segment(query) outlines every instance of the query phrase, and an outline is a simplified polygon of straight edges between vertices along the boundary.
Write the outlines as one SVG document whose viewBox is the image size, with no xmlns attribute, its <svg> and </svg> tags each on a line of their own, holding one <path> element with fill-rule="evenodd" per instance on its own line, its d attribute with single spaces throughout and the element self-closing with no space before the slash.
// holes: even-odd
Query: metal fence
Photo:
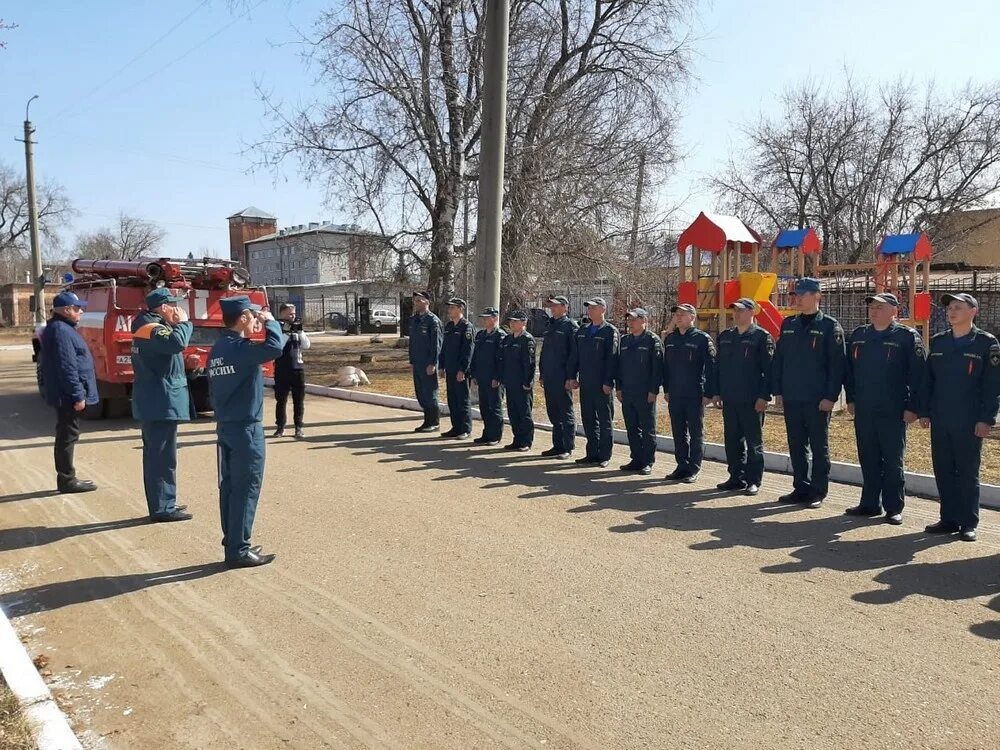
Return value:
<svg viewBox="0 0 1000 750">
<path fill-rule="evenodd" d="M 359 319 L 359 300 L 363 297 L 355 292 L 309 296 L 284 292 L 276 290 L 270 293 L 269 305 L 276 311 L 281 304 L 288 302 L 295 305 L 298 317 L 302 319 L 307 329 L 344 330 L 353 327 Z M 369 311 L 388 310 L 399 316 L 400 311 L 400 301 L 394 297 L 384 296 L 380 297 L 368 297 Z"/>
</svg>

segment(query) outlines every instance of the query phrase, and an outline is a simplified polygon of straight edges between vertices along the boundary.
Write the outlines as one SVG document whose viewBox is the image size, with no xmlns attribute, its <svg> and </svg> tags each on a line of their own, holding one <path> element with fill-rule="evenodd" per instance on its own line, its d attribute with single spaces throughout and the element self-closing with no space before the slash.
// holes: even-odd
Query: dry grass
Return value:
<svg viewBox="0 0 1000 750">
<path fill-rule="evenodd" d="M 25 719 L 19 702 L 4 681 L 0 677 L 0 750 L 29 750 L 35 747 L 30 730 Z"/>
<path fill-rule="evenodd" d="M 312 350 L 307 354 L 307 373 L 309 382 L 332 385 L 334 374 L 339 367 L 350 365 L 362 367 L 372 382 L 359 390 L 412 397 L 413 389 L 406 349 L 392 349 L 395 339 L 388 339 L 382 344 L 372 344 L 367 337 L 328 337 L 314 337 Z M 858 461 L 852 418 L 845 412 L 834 415 L 830 430 L 831 457 L 835 461 L 854 463 Z M 911 427 L 908 432 L 906 466 L 908 470 L 932 474 L 929 430 Z M 1000 430 L 995 429 L 984 447 L 981 480 L 993 484 L 1000 484 Z M 779 411 L 768 412 L 764 427 L 766 450 L 788 452 L 783 420 Z M 706 441 L 723 443 L 722 410 L 710 408 L 706 412 Z M 670 435 L 670 424 L 666 406 L 661 400 L 658 411 L 658 433 Z M 534 411 L 536 419 L 547 422 L 541 388 L 536 380 Z M 368 364 L 359 364 L 361 353 L 375 356 L 376 362 Z M 616 415 L 616 426 L 623 427 L 619 411 Z"/>
</svg>

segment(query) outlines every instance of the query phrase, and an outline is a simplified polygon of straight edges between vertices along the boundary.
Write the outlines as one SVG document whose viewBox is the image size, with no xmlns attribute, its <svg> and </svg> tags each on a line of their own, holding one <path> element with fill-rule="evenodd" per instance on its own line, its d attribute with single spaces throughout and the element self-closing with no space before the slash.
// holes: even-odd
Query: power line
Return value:
<svg viewBox="0 0 1000 750">
<path fill-rule="evenodd" d="M 224 230 L 227 228 L 222 225 L 210 226 L 168 221 L 156 219 L 149 219 L 141 217 L 132 216 L 129 213 L 129 217 L 137 220 L 159 225 L 176 226 L 190 228 L 206 229 L 216 231 Z M 81 215 L 116 220 L 120 218 L 120 215 L 110 215 L 83 210 L 77 212 Z"/>
</svg>

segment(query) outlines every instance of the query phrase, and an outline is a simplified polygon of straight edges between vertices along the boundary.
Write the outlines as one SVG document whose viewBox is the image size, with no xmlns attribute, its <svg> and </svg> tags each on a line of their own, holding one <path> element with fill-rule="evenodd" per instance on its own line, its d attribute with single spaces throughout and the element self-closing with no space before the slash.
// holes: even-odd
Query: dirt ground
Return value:
<svg viewBox="0 0 1000 750">
<path fill-rule="evenodd" d="M 254 541 L 278 552 L 276 564 L 256 571 L 225 571 L 220 564 L 214 429 L 206 420 L 182 427 L 180 442 L 180 495 L 196 516 L 187 524 L 147 525 L 141 489 L 139 434 L 129 421 L 88 422 L 77 452 L 78 471 L 101 486 L 94 494 L 61 497 L 52 492 L 51 415 L 34 394 L 32 371 L 21 352 L 0 352 L 0 602 L 34 654 L 46 654 L 52 687 L 89 749 L 344 748 L 467 750 L 503 748 L 843 750 L 847 748 L 994 749 L 1000 721 L 995 693 L 1000 665 L 1000 513 L 984 511 L 980 542 L 970 545 L 925 536 L 921 527 L 937 516 L 934 503 L 913 499 L 899 528 L 843 516 L 856 490 L 835 484 L 824 508 L 814 511 L 778 505 L 774 498 L 789 487 L 788 477 L 768 475 L 761 496 L 751 499 L 713 492 L 724 470 L 711 462 L 697 487 L 640 477 L 412 434 L 417 414 L 314 397 L 307 402 L 307 440 L 271 440 Z"/>
<path fill-rule="evenodd" d="M 371 344 L 368 337 L 315 337 L 313 348 L 308 354 L 307 371 L 309 381 L 324 385 L 333 383 L 335 370 L 345 365 L 354 365 L 364 370 L 373 383 L 362 390 L 413 397 L 413 387 L 405 349 L 393 349 L 394 339 L 387 339 L 382 344 Z M 832 460 L 857 464 L 858 459 L 852 418 L 845 412 L 836 413 L 831 421 L 830 438 Z M 906 457 L 907 470 L 932 474 L 929 432 L 916 426 L 909 430 Z M 981 473 L 982 481 L 1000 485 L 1000 428 L 996 428 L 984 448 Z M 773 407 L 764 421 L 765 444 L 766 450 L 787 453 L 787 441 L 781 412 Z M 722 413 L 720 409 L 708 408 L 706 412 L 706 441 L 723 443 Z M 534 412 L 537 420 L 547 422 L 541 386 L 536 381 Z M 670 423 L 665 403 L 661 401 L 658 410 L 658 433 L 670 435 Z M 373 356 L 376 361 L 370 364 L 359 364 L 361 354 Z M 616 426 L 624 427 L 620 414 L 616 409 Z"/>
<path fill-rule="evenodd" d="M 2 677 L 0 677 L 0 750 L 30 750 L 33 746 L 32 736 L 17 699 L 7 686 Z"/>
</svg>

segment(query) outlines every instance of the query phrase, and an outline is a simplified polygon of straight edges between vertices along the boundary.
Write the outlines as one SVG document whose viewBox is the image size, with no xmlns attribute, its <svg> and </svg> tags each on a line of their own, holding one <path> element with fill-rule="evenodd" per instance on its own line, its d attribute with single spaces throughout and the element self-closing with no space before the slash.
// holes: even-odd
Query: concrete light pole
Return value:
<svg viewBox="0 0 1000 750">
<path fill-rule="evenodd" d="M 29 111 L 30 105 L 39 95 L 34 95 L 27 101 L 24 125 L 24 135 L 28 208 L 29 218 L 29 231 L 32 262 L 32 274 L 34 282 L 34 322 L 36 326 L 45 323 L 44 276 L 39 238 L 37 208 L 34 175 L 32 140 L 34 129 L 29 118 Z"/>
</svg>

